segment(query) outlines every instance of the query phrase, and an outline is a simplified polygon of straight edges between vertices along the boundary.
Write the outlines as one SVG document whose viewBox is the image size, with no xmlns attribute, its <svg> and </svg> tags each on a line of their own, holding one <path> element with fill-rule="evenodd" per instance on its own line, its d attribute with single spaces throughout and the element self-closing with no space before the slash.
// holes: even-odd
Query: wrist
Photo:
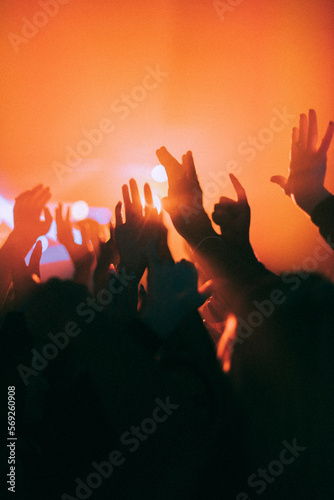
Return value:
<svg viewBox="0 0 334 500">
<path fill-rule="evenodd" d="M 306 199 L 301 202 L 300 202 L 296 200 L 296 202 L 301 209 L 311 216 L 311 214 L 318 205 L 326 199 L 331 196 L 331 193 L 323 186 L 317 190 L 313 192 L 308 196 L 307 195 Z"/>
<path fill-rule="evenodd" d="M 23 231 L 15 229 L 15 226 L 12 232 L 9 237 L 11 246 L 15 247 L 15 251 L 20 253 L 24 258 L 32 247 L 33 247 L 37 240 L 38 236 L 35 236 L 30 233 L 24 233 Z"/>
<path fill-rule="evenodd" d="M 29 243 L 14 229 L 10 234 L 4 244 L 2 248 L 3 252 L 7 253 L 11 257 L 18 254 L 24 258 L 32 246 L 31 244 L 28 248 Z"/>
<path fill-rule="evenodd" d="M 213 236 L 217 236 L 217 234 L 214 230 L 210 219 L 204 209 L 189 218 L 183 216 L 182 224 L 180 224 L 180 216 L 177 221 L 173 222 L 176 228 L 179 233 L 191 246 L 195 246 L 199 244 L 203 239 L 212 237 Z"/>
</svg>

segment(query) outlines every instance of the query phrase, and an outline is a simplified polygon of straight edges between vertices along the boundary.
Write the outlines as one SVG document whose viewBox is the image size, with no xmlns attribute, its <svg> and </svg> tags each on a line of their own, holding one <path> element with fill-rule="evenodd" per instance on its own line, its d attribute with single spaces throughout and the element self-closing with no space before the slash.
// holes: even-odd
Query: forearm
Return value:
<svg viewBox="0 0 334 500">
<path fill-rule="evenodd" d="M 12 272 L 18 259 L 24 259 L 24 254 L 23 256 L 24 251 L 21 245 L 21 241 L 18 235 L 13 230 L 8 237 L 4 244 L 0 250 L 0 307 L 2 306 L 6 298 L 10 285 L 12 281 Z"/>
<path fill-rule="evenodd" d="M 321 201 L 314 209 L 311 214 L 311 219 L 314 224 L 319 228 L 320 233 L 325 240 L 332 249 L 334 249 L 334 195 L 331 195 L 328 191 L 328 196 Z"/>
<path fill-rule="evenodd" d="M 312 212 L 316 209 L 316 207 L 332 195 L 324 186 L 320 186 L 316 187 L 308 186 L 309 191 L 306 195 L 304 192 L 302 200 L 295 194 L 294 197 L 296 202 L 304 212 L 311 216 Z"/>
</svg>

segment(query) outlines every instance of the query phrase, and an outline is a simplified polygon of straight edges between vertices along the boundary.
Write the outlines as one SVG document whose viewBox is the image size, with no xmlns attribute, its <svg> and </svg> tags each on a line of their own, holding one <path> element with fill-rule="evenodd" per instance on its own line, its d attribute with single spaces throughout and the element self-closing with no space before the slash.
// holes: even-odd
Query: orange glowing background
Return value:
<svg viewBox="0 0 334 500">
<path fill-rule="evenodd" d="M 219 15 L 213 1 L 165 0 L 156 1 L 64 0 L 44 0 L 50 13 L 40 16 L 42 0 L 0 0 L 2 77 L 1 81 L 0 194 L 12 199 L 20 192 L 41 182 L 51 187 L 54 201 L 73 202 L 83 198 L 89 205 L 113 207 L 120 198 L 122 185 L 133 175 L 141 187 L 150 177 L 151 169 L 158 163 L 154 151 L 163 144 L 177 157 L 191 148 L 202 185 L 210 193 L 204 201 L 209 212 L 220 195 L 233 196 L 233 189 L 229 184 L 218 193 L 212 185 L 214 174 L 224 176 L 228 162 L 238 161 L 238 178 L 246 189 L 252 210 L 251 240 L 260 259 L 272 269 L 278 271 L 300 264 L 304 258 L 313 254 L 317 232 L 310 222 L 269 179 L 274 174 L 285 174 L 287 170 L 291 130 L 298 122 L 298 115 L 312 107 L 317 109 L 321 135 L 334 115 L 334 68 L 332 62 L 334 43 L 334 9 L 332 0 L 278 0 L 245 0 Z M 102 121 L 113 127 L 82 161 L 59 181 L 53 166 L 55 161 L 64 165 L 68 148 L 76 149 L 86 132 L 97 128 Z M 292 115 L 279 131 L 263 133 L 264 147 L 245 154 L 250 135 L 256 137 L 273 123 L 274 109 Z M 329 153 L 326 187 L 334 193 L 334 146 Z M 148 79 L 150 90 L 140 90 L 149 67 L 165 73 L 158 80 Z M 28 19 L 44 25 L 30 32 L 30 39 L 22 34 Z M 165 194 L 166 187 L 151 180 L 151 186 L 160 195 Z M 132 93 L 136 98 L 120 110 L 120 102 Z"/>
</svg>

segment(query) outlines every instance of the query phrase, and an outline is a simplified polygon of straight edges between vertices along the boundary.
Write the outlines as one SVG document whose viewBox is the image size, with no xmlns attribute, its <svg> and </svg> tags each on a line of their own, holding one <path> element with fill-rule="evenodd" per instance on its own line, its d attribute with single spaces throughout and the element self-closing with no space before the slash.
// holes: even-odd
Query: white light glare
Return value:
<svg viewBox="0 0 334 500">
<path fill-rule="evenodd" d="M 161 201 L 157 195 L 156 194 L 152 194 L 153 198 L 153 204 L 154 206 L 158 211 L 160 214 L 162 206 L 161 205 Z M 144 208 L 145 206 L 145 199 L 143 195 L 141 198 L 141 203 Z"/>
<path fill-rule="evenodd" d="M 88 204 L 84 201 L 76 201 L 71 207 L 71 216 L 74 220 L 78 221 L 86 219 L 89 213 L 89 208 Z"/>
<path fill-rule="evenodd" d="M 162 183 L 167 181 L 168 180 L 167 175 L 165 168 L 161 165 L 157 165 L 152 169 L 151 174 L 152 178 L 157 182 Z"/>
</svg>

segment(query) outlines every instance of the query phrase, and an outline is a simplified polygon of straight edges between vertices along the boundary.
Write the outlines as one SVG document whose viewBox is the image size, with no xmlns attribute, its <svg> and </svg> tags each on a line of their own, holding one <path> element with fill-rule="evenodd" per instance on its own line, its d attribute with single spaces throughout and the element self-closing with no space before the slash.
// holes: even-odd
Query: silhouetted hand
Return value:
<svg viewBox="0 0 334 500">
<path fill-rule="evenodd" d="M 183 155 L 181 164 L 169 153 L 165 147 L 161 147 L 156 153 L 161 164 L 165 167 L 168 178 L 168 196 L 162 200 L 164 209 L 168 212 L 177 231 L 182 236 L 190 243 L 197 244 L 201 239 L 215 234 L 210 221 L 204 209 L 202 191 L 197 176 L 191 151 Z"/>
<path fill-rule="evenodd" d="M 122 185 L 122 190 L 125 209 L 125 221 L 124 223 L 121 212 L 122 204 L 120 201 L 115 208 L 115 216 L 116 220 L 115 235 L 117 246 L 120 256 L 120 265 L 125 268 L 127 272 L 134 273 L 139 281 L 147 265 L 147 244 L 152 240 L 157 242 L 163 238 L 163 227 L 156 208 L 154 208 L 151 190 L 148 184 L 144 185 L 145 207 L 144 215 L 136 180 L 130 178 L 130 193 L 127 185 Z"/>
<path fill-rule="evenodd" d="M 236 192 L 238 200 L 236 201 L 226 197 L 221 197 L 219 203 L 214 206 L 214 211 L 212 214 L 212 218 L 215 223 L 220 226 L 222 236 L 229 241 L 242 245 L 249 243 L 249 233 L 251 213 L 246 194 L 244 189 L 238 180 L 233 174 L 228 174 Z"/>
<path fill-rule="evenodd" d="M 318 133 L 317 116 L 315 110 L 310 110 L 308 118 L 305 113 L 300 115 L 299 128 L 295 127 L 292 133 L 291 158 L 288 178 L 279 175 L 271 177 L 271 182 L 278 184 L 284 191 L 287 195 L 292 197 L 297 205 L 304 211 L 310 215 L 311 213 L 318 204 L 331 194 L 324 188 L 324 181 L 326 172 L 327 154 L 334 132 L 334 123 L 330 122 L 319 148 L 318 145 Z"/>
<path fill-rule="evenodd" d="M 64 208 L 60 202 L 57 209 L 56 207 L 56 214 L 57 236 L 59 242 L 64 245 L 70 256 L 75 268 L 74 282 L 88 285 L 90 277 L 90 273 L 92 265 L 95 259 L 95 255 L 91 247 L 88 229 L 83 222 L 80 226 L 80 228 L 82 239 L 82 245 L 75 243 L 73 233 L 72 225 L 70 219 L 70 208 L 68 208 L 65 219 L 62 214 Z"/>
<path fill-rule="evenodd" d="M 163 213 L 158 214 L 157 210 L 154 206 L 152 193 L 149 185 L 145 183 L 144 187 L 145 207 L 145 217 L 149 222 L 147 237 L 147 244 L 149 244 L 149 241 L 154 241 L 156 244 L 157 252 L 162 261 L 170 260 L 173 261 L 173 258 L 170 251 L 167 241 L 167 229 L 163 221 Z"/>
<path fill-rule="evenodd" d="M 13 212 L 14 218 L 14 228 L 13 232 L 18 240 L 20 241 L 21 249 L 26 255 L 35 242 L 37 238 L 45 234 L 49 231 L 52 221 L 52 216 L 46 204 L 52 196 L 48 187 L 44 188 L 41 184 L 34 188 L 21 194 L 16 198 Z M 41 215 L 43 211 L 45 220 L 41 220 Z"/>
</svg>

